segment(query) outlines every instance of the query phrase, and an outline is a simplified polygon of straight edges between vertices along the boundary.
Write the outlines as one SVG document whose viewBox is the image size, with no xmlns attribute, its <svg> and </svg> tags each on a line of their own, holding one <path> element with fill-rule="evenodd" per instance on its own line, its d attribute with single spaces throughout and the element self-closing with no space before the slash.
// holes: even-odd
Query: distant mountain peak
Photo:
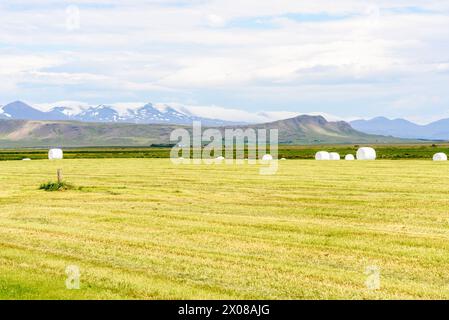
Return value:
<svg viewBox="0 0 449 320">
<path fill-rule="evenodd" d="M 194 121 L 200 121 L 205 125 L 218 125 L 231 124 L 234 122 L 198 117 L 182 111 L 167 104 L 157 106 L 150 102 L 139 107 L 135 106 L 130 107 L 123 105 L 116 107 L 105 104 L 100 104 L 96 106 L 91 106 L 81 103 L 74 102 L 58 103 L 54 106 L 44 105 L 40 107 L 50 111 L 41 111 L 21 101 L 16 101 L 6 105 L 0 109 L 0 119 L 40 120 L 72 120 L 88 122 L 101 122 L 151 124 L 176 124 L 189 125 Z"/>
<path fill-rule="evenodd" d="M 3 109 L 5 110 L 10 109 L 8 110 L 19 109 L 31 109 L 36 110 L 27 104 L 21 101 L 17 100 L 4 106 Z"/>
<path fill-rule="evenodd" d="M 11 119 L 15 119 L 26 120 L 30 119 L 37 120 L 45 120 L 46 113 L 38 110 L 21 101 L 16 101 L 6 105 L 2 107 L 3 113 L 8 114 Z"/>
<path fill-rule="evenodd" d="M 400 138 L 417 139 L 440 140 L 444 140 L 449 139 L 449 119 L 444 119 L 425 125 L 418 125 L 408 120 L 399 118 L 393 120 L 383 117 L 377 117 L 370 120 L 358 120 L 350 122 L 351 126 L 357 130 L 370 134 L 375 134 L 388 136 L 392 136 Z"/>
<path fill-rule="evenodd" d="M 290 119 L 298 122 L 307 123 L 313 123 L 319 125 L 324 125 L 328 123 L 328 122 L 323 116 L 319 115 L 300 115 Z"/>
<path fill-rule="evenodd" d="M 374 121 L 392 121 L 392 120 L 386 117 L 382 116 L 379 116 L 372 119 Z"/>
</svg>

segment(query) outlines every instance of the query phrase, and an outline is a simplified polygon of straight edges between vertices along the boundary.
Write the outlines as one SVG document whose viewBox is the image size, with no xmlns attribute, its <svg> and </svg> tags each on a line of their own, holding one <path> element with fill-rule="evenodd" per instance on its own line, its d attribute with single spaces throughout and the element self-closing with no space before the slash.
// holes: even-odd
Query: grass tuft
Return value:
<svg viewBox="0 0 449 320">
<path fill-rule="evenodd" d="M 74 189 L 74 186 L 68 183 L 64 182 L 49 182 L 41 184 L 39 189 L 51 192 L 56 191 L 63 191 L 70 190 Z"/>
</svg>

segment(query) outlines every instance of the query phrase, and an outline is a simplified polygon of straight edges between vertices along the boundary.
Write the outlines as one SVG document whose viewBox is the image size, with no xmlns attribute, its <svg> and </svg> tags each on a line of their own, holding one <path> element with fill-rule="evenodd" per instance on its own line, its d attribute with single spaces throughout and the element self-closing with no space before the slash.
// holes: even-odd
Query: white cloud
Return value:
<svg viewBox="0 0 449 320">
<path fill-rule="evenodd" d="M 57 107 L 63 107 L 67 108 L 65 114 L 69 115 L 73 115 L 78 114 L 84 110 L 89 108 L 91 106 L 87 103 L 76 101 L 56 101 L 58 102 L 48 103 L 40 103 L 32 104 L 33 107 L 42 111 L 49 111 L 54 108 Z"/>
<path fill-rule="evenodd" d="M 292 118 L 302 114 L 315 115 L 320 115 L 324 117 L 329 121 L 340 121 L 345 120 L 344 118 L 323 112 L 318 112 L 304 113 L 288 111 L 265 111 L 251 112 L 241 109 L 231 108 L 227 108 L 219 106 L 208 106 L 186 105 L 175 103 L 158 103 L 154 106 L 161 108 L 169 106 L 180 112 L 201 117 L 231 121 L 261 123 Z"/>
<path fill-rule="evenodd" d="M 56 66 L 62 62 L 57 58 L 59 57 L 44 55 L 22 54 L 17 55 L 15 54 L 0 54 L 0 75 L 17 75 L 23 73 L 46 68 Z"/>
<path fill-rule="evenodd" d="M 325 0 L 243 0 L 233 3 L 223 0 L 199 1 L 79 0 L 69 1 L 80 10 L 69 10 L 76 23 L 67 29 L 67 7 L 54 0 L 3 0 L 0 5 L 2 24 L 0 31 L 0 87 L 3 97 L 42 99 L 84 99 L 92 95 L 102 101 L 151 101 L 156 94 L 159 101 L 167 100 L 167 95 L 174 96 L 176 101 L 197 100 L 199 104 L 240 105 L 250 108 L 289 110 L 293 112 L 311 112 L 309 104 L 316 110 L 347 115 L 380 112 L 396 114 L 399 101 L 404 101 L 401 113 L 425 114 L 429 103 L 440 106 L 442 102 L 423 99 L 406 99 L 416 93 L 423 97 L 439 96 L 443 102 L 449 100 L 449 93 L 433 88 L 437 80 L 448 84 L 447 69 L 449 50 L 449 5 L 443 1 L 399 0 L 395 1 Z M 362 95 L 367 107 L 359 107 Z M 213 93 L 218 101 L 210 101 Z"/>
<path fill-rule="evenodd" d="M 145 105 L 147 103 L 141 102 L 124 102 L 122 103 L 116 103 L 110 104 L 120 115 L 124 115 L 128 114 L 129 110 L 135 110 Z"/>
<path fill-rule="evenodd" d="M 214 14 L 209 14 L 208 16 L 207 14 L 207 19 L 209 26 L 214 27 L 221 27 L 225 25 L 226 21 L 224 18 L 218 15 Z"/>
</svg>

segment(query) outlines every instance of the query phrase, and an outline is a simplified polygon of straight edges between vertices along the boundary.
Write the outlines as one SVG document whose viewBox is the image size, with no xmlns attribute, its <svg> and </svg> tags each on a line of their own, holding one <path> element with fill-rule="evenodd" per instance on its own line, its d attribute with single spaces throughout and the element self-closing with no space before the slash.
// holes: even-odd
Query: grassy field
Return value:
<svg viewBox="0 0 449 320">
<path fill-rule="evenodd" d="M 67 159 L 126 158 L 169 158 L 171 149 L 166 147 L 150 147 L 146 148 L 124 147 L 93 147 L 91 148 L 64 148 L 64 157 Z M 431 159 L 434 154 L 438 152 L 442 152 L 449 153 L 449 144 L 445 143 L 431 144 L 433 143 L 423 143 L 421 144 L 399 145 L 375 145 L 379 160 L 380 159 L 396 160 L 403 159 Z M 313 159 L 317 151 L 326 150 L 330 152 L 338 152 L 343 156 L 349 153 L 355 154 L 360 145 L 332 145 L 310 146 L 301 146 L 279 145 L 279 158 L 298 159 Z M 0 149 L 0 161 L 13 160 L 20 160 L 24 158 L 30 158 L 34 160 L 43 159 L 47 159 L 48 149 Z"/>
<path fill-rule="evenodd" d="M 321 162 L 298 160 L 281 161 L 278 175 L 260 176 L 257 166 L 191 165 L 174 166 L 166 159 L 80 159 L 58 161 L 0 161 L 0 299 L 74 299 L 87 298 L 110 299 L 216 299 L 220 298 L 257 299 L 366 299 L 449 298 L 449 185 L 446 178 L 449 174 L 449 164 L 429 161 Z M 61 192 L 38 191 L 40 184 L 54 179 L 57 168 L 63 168 L 65 179 L 77 189 Z M 81 269 L 81 290 L 67 290 L 65 286 L 65 267 L 76 264 Z M 367 290 L 365 269 L 376 265 L 381 271 L 381 290 Z"/>
</svg>

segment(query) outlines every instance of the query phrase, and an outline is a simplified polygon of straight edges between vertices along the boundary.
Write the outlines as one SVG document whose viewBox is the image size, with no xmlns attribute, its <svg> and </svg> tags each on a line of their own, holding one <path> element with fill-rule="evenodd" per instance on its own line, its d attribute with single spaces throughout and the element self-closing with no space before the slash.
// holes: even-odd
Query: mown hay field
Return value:
<svg viewBox="0 0 449 320">
<path fill-rule="evenodd" d="M 94 147 L 72 148 L 64 148 L 64 159 L 79 159 L 132 158 L 170 158 L 171 147 L 151 146 L 153 147 Z M 427 160 L 431 159 L 435 153 L 441 152 L 448 153 L 449 148 L 449 144 L 442 142 L 435 144 L 431 142 L 423 143 L 419 144 L 396 144 L 390 145 L 386 144 L 370 145 L 376 149 L 378 159 L 386 160 L 406 160 L 417 159 Z M 337 152 L 343 156 L 347 154 L 355 154 L 359 148 L 365 145 L 280 145 L 278 150 L 279 158 L 300 159 L 314 159 L 315 155 L 318 151 L 325 150 L 332 152 Z M 13 160 L 20 160 L 24 158 L 30 158 L 33 160 L 42 160 L 48 158 L 48 148 L 0 149 L 0 161 Z"/>
<path fill-rule="evenodd" d="M 0 299 L 324 299 L 449 299 L 449 164 L 422 160 L 359 162 L 319 162 L 307 160 L 281 161 L 277 175 L 259 176 L 259 167 L 248 165 L 174 165 L 167 159 L 81 159 L 56 161 L 0 161 Z M 40 184 L 54 180 L 57 168 L 62 168 L 67 182 L 76 186 L 74 190 L 47 192 L 39 189 Z M 65 269 L 69 265 L 80 266 L 80 290 L 67 290 Z M 378 291 L 366 288 L 366 269 L 373 266 L 380 270 L 381 287 Z"/>
</svg>

